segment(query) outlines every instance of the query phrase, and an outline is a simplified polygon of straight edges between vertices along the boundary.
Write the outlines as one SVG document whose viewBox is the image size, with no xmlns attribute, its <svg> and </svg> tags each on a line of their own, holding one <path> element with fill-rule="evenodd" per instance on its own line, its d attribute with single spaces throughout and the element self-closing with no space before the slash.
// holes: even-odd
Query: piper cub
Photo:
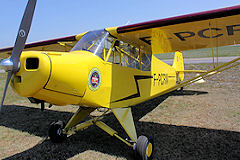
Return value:
<svg viewBox="0 0 240 160">
<path fill-rule="evenodd" d="M 120 140 L 130 147 L 135 151 L 138 158 L 145 160 L 152 159 L 154 146 L 151 138 L 143 135 L 137 136 L 131 109 L 135 105 L 186 86 L 195 82 L 202 78 L 208 77 L 237 65 L 240 57 L 207 71 L 191 70 L 184 70 L 183 56 L 182 51 L 206 48 L 218 47 L 239 44 L 240 40 L 240 5 L 232 7 L 163 19 L 119 27 L 106 28 L 99 30 L 86 32 L 72 36 L 25 44 L 30 28 L 36 4 L 36 0 L 29 0 L 19 29 L 14 47 L 4 48 L 0 49 L 0 56 L 12 55 L 10 57 L 1 61 L 1 65 L 7 73 L 7 79 L 0 107 L 3 107 L 3 103 L 6 95 L 7 88 L 10 83 L 15 92 L 21 96 L 26 97 L 33 103 L 41 103 L 41 109 L 44 109 L 44 103 L 61 106 L 70 104 L 80 106 L 78 110 L 66 124 L 61 121 L 54 122 L 50 125 L 49 134 L 51 141 L 56 142 L 60 142 L 69 136 L 80 130 L 84 129 L 92 125 L 95 125 L 112 136 Z M 118 132 L 111 128 L 101 120 L 109 112 L 113 113 L 127 134 L 127 139 L 121 137 Z M 175 52 L 175 57 L 171 66 L 156 58 L 154 54 L 170 53 Z M 190 72 L 200 72 L 201 74 L 188 80 L 184 80 L 184 74 Z M 102 115 L 95 117 L 89 116 L 89 114 L 99 108 L 103 109 Z M 87 116 L 91 119 L 86 120 Z"/>
</svg>

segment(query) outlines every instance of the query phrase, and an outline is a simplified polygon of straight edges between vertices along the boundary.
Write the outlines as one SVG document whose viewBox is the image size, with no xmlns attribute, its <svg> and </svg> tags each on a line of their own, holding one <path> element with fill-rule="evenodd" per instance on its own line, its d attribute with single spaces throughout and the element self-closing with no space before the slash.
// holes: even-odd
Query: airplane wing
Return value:
<svg viewBox="0 0 240 160">
<path fill-rule="evenodd" d="M 240 50 L 239 47 L 234 47 L 240 44 L 240 5 L 236 6 L 196 13 L 180 16 L 135 24 L 118 27 L 115 32 L 110 33 L 114 36 L 133 44 L 133 45 L 138 46 L 142 49 L 149 51 L 149 53 L 154 54 L 162 55 L 164 53 L 170 54 L 170 53 L 178 51 L 185 51 L 194 50 L 189 53 L 194 53 L 194 51 L 204 48 L 209 49 L 210 53 L 209 55 L 213 57 L 213 67 L 207 71 L 199 75 L 184 81 L 170 89 L 166 90 L 166 93 L 170 91 L 176 90 L 176 89 L 193 83 L 199 80 L 216 74 L 235 66 L 239 64 L 240 57 L 239 57 L 229 62 L 223 64 L 217 65 L 214 64 L 214 55 L 218 56 L 218 51 L 225 48 L 222 46 L 229 46 L 237 49 L 234 54 L 240 56 Z M 226 57 L 231 54 L 232 50 L 230 48 L 225 54 Z M 208 50 L 204 50 L 203 52 L 199 52 L 199 54 L 204 54 L 202 53 Z"/>
<path fill-rule="evenodd" d="M 225 8 L 202 12 L 180 16 L 141 23 L 119 27 L 117 29 L 116 33 L 111 33 L 116 37 L 127 40 L 133 42 L 139 46 L 143 47 L 147 50 L 152 51 L 153 54 L 167 53 L 170 52 L 190 50 L 204 48 L 208 48 L 224 46 L 238 44 L 240 43 L 240 5 L 236 6 Z"/>
<path fill-rule="evenodd" d="M 123 39 L 143 48 L 150 51 L 154 54 L 164 53 L 189 50 L 203 48 L 207 48 L 238 44 L 240 43 L 240 5 L 237 6 L 214 10 L 202 12 L 180 16 L 169 18 L 152 21 L 130 25 L 119 27 L 118 26 L 116 31 L 110 31 L 111 34 L 119 38 L 119 39 Z M 69 51 L 76 42 L 80 39 L 83 34 L 66 37 L 49 40 L 26 44 L 25 50 L 36 50 L 65 51 Z M 11 53 L 12 47 L 0 49 L 0 53 Z"/>
<path fill-rule="evenodd" d="M 24 51 L 30 50 L 39 51 L 58 51 L 69 52 L 78 41 L 85 33 L 81 34 L 75 35 L 72 36 L 64 37 L 53 39 L 42 41 L 37 42 L 29 43 L 25 45 Z M 0 49 L 0 57 L 3 58 L 7 58 L 11 54 L 13 47 L 6 47 L 8 48 L 4 48 Z"/>
</svg>

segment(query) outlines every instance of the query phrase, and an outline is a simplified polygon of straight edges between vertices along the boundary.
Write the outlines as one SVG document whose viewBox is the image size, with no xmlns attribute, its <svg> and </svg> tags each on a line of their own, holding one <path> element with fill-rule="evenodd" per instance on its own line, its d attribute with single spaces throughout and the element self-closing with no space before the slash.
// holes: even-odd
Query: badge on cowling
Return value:
<svg viewBox="0 0 240 160">
<path fill-rule="evenodd" d="M 100 87 L 101 83 L 101 76 L 100 71 L 96 68 L 94 68 L 90 71 L 88 81 L 88 85 L 90 89 L 90 90 L 95 91 Z"/>
</svg>

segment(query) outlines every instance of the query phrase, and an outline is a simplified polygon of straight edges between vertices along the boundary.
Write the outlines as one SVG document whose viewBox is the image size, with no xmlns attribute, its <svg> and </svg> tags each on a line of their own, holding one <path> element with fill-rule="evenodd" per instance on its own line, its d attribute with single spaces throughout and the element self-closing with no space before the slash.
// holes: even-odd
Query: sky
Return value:
<svg viewBox="0 0 240 160">
<path fill-rule="evenodd" d="M 170 17 L 215 9 L 237 5 L 240 5 L 239 0 L 122 0 L 120 1 L 106 0 L 38 0 L 36 7 L 31 29 L 28 38 L 27 42 L 31 42 L 56 38 L 67 36 L 74 35 L 91 30 L 102 29 L 106 27 L 122 26 L 127 24 L 131 24 Z M 15 41 L 17 32 L 28 0 L 1 0 L 0 3 L 0 49 L 9 46 L 13 46 Z"/>
</svg>

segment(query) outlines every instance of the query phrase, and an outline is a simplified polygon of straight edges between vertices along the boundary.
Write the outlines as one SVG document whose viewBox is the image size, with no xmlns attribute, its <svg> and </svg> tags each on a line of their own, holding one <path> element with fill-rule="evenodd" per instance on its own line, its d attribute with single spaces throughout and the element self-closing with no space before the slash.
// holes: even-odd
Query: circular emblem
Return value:
<svg viewBox="0 0 240 160">
<path fill-rule="evenodd" d="M 100 72 L 97 68 L 93 68 L 90 72 L 89 74 L 88 83 L 89 88 L 93 91 L 95 91 L 100 87 L 101 83 L 101 76 Z"/>
<path fill-rule="evenodd" d="M 19 36 L 23 38 L 24 37 L 26 36 L 26 33 L 22 28 L 19 32 Z"/>
</svg>

